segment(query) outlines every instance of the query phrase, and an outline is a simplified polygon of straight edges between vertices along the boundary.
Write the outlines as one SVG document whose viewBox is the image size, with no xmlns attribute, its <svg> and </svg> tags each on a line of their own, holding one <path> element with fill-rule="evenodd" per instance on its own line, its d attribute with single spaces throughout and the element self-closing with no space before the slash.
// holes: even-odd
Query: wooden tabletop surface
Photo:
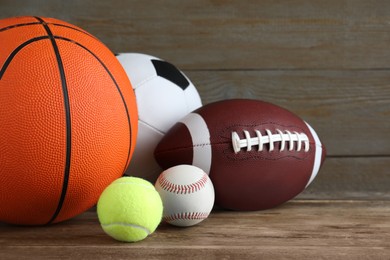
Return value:
<svg viewBox="0 0 390 260">
<path fill-rule="evenodd" d="M 25 15 L 55 17 L 79 26 L 96 36 L 114 52 L 139 52 L 153 55 L 169 61 L 184 71 L 198 89 L 204 104 L 228 98 L 253 98 L 268 101 L 289 109 L 311 124 L 327 147 L 328 157 L 318 176 L 307 190 L 292 201 L 274 209 L 256 212 L 236 212 L 217 210 L 206 221 L 192 228 L 175 228 L 163 223 L 156 232 L 142 242 L 130 244 L 115 242 L 100 229 L 94 208 L 67 222 L 45 227 L 18 227 L 0 224 L 0 259 L 57 259 L 61 258 L 84 259 L 130 258 L 147 259 L 161 258 L 268 259 L 390 259 L 390 10 L 390 1 L 332 0 L 323 1 L 293 0 L 289 1 L 213 0 L 184 1 L 174 0 L 159 1 L 115 0 L 108 1 L 92 0 L 79 1 L 43 0 L 26 1 L 18 0 L 1 0 L 0 5 L 0 18 Z"/>
<path fill-rule="evenodd" d="M 44 259 L 48 258 L 57 259 L 65 258 L 76 259 L 174 259 L 178 258 L 193 259 L 390 259 L 390 220 L 390 201 L 330 200 L 295 200 L 277 208 L 261 212 L 237 212 L 216 210 L 203 222 L 193 227 L 181 228 L 162 223 L 154 233 L 144 240 L 136 243 L 126 243 L 118 242 L 106 235 L 100 227 L 95 211 L 91 210 L 67 222 L 45 227 L 20 227 L 0 225 L 0 259 Z"/>
</svg>

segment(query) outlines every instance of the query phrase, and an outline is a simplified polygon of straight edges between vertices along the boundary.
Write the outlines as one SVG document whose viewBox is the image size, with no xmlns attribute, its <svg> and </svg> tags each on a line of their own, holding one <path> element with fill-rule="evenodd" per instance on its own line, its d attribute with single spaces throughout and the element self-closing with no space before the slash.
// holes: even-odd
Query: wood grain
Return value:
<svg viewBox="0 0 390 260">
<path fill-rule="evenodd" d="M 117 242 L 105 235 L 99 225 L 95 212 L 89 211 L 71 221 L 47 227 L 14 227 L 0 224 L 0 255 L 2 259 L 42 258 L 92 258 L 97 259 L 116 258 L 148 259 L 159 258 L 183 258 L 199 259 L 207 257 L 218 258 L 251 259 L 255 257 L 286 259 L 358 259 L 367 258 L 384 259 L 390 255 L 390 244 L 388 239 L 390 234 L 390 201 L 292 201 L 278 208 L 259 212 L 242 212 L 216 211 L 205 221 L 199 225 L 189 228 L 178 228 L 163 224 L 149 237 L 143 241 L 129 244 Z"/>
<path fill-rule="evenodd" d="M 266 0 L 259 1 L 209 0 L 187 1 L 170 0 L 162 1 L 113 0 L 109 1 L 91 0 L 78 1 L 42 0 L 29 1 L 17 0 L 0 0 L 0 18 L 23 15 L 55 17 L 77 25 L 98 37 L 114 52 L 138 52 L 150 54 L 170 61 L 185 72 L 198 88 L 204 104 L 228 98 L 254 98 L 271 102 L 291 110 L 311 124 L 327 147 L 329 156 L 315 181 L 294 200 L 274 209 L 258 212 L 236 212 L 217 210 L 206 221 L 195 227 L 182 229 L 162 224 L 155 233 L 142 242 L 130 244 L 116 242 L 103 233 L 93 209 L 67 222 L 45 227 L 15 227 L 0 223 L 0 259 L 91 259 L 123 258 L 146 259 L 173 259 L 177 258 L 208 259 L 390 259 L 390 119 L 390 1 L 340 0 L 317 1 L 299 0 L 284 1 Z"/>
<path fill-rule="evenodd" d="M 169 60 L 186 69 L 345 69 L 381 69 L 390 67 L 390 51 L 388 47 L 390 40 L 388 29 L 390 2 L 386 1 L 344 0 L 314 1 L 297 0 L 289 1 L 212 0 L 184 1 L 171 0 L 163 1 L 154 0 L 146 2 L 133 0 L 97 1 L 93 0 L 79 1 L 42 1 L 2 0 L 1 5 L 0 18 L 19 15 L 27 15 L 54 16 L 80 26 L 98 37 L 115 52 L 136 52 L 149 53 Z"/>
<path fill-rule="evenodd" d="M 321 169 L 313 183 L 297 198 L 304 199 L 309 199 L 344 200 L 342 199 L 358 200 L 362 199 L 367 200 L 390 200 L 390 157 L 353 157 L 349 158 L 328 158 Z"/>
<path fill-rule="evenodd" d="M 346 71 L 329 70 L 323 71 L 245 71 L 185 71 L 198 89 L 205 104 L 218 100 L 233 98 L 251 98 L 264 100 L 284 107 L 297 114 L 312 125 L 327 148 L 329 156 L 371 156 L 375 155 L 384 156 L 390 155 L 390 73 L 386 71 L 358 71 L 354 70 Z"/>
<path fill-rule="evenodd" d="M 153 1 L 147 4 L 136 1 L 71 1 L 68 5 L 58 1 L 40 1 L 17 4 L 18 1 L 6 1 L 2 6 L 0 17 L 29 14 L 49 16 L 55 14 L 90 31 L 107 43 L 116 52 L 136 51 L 150 53 L 170 61 L 187 72 L 198 88 L 205 103 L 228 98 L 256 98 L 273 102 L 293 111 L 312 124 L 327 147 L 330 156 L 387 156 L 390 152 L 390 79 L 389 69 L 390 52 L 388 46 L 390 34 L 385 33 L 390 16 L 385 10 L 390 3 L 382 0 L 380 4 L 363 1 L 329 1 L 325 4 L 317 1 L 309 4 L 305 1 L 287 1 L 283 3 L 272 1 L 180 1 Z"/>
</svg>

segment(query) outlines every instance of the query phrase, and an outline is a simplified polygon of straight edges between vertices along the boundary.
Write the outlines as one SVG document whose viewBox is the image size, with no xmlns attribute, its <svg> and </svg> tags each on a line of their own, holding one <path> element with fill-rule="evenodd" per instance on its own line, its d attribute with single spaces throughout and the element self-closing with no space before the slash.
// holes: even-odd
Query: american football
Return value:
<svg viewBox="0 0 390 260">
<path fill-rule="evenodd" d="M 165 169 L 180 164 L 191 164 L 201 168 L 208 174 L 215 187 L 215 198 L 216 204 L 223 208 L 235 210 L 262 210 L 275 207 L 293 198 L 304 190 L 315 178 L 326 156 L 326 150 L 313 128 L 303 120 L 288 110 L 267 102 L 245 99 L 233 99 L 208 104 L 196 110 L 185 117 L 171 128 L 158 145 L 155 151 L 156 160 Z"/>
</svg>

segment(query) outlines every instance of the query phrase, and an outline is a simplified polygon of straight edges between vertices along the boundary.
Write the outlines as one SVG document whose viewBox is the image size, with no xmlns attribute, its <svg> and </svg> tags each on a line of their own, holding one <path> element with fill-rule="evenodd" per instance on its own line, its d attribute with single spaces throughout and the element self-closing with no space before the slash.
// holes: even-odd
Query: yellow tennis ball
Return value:
<svg viewBox="0 0 390 260">
<path fill-rule="evenodd" d="M 99 199 L 97 206 L 97 212 L 100 223 L 104 231 L 114 239 L 125 242 L 134 242 L 142 240 L 155 231 L 162 219 L 163 205 L 159 194 L 151 183 L 140 178 L 132 177 L 123 177 L 114 181 L 104 190 Z"/>
</svg>

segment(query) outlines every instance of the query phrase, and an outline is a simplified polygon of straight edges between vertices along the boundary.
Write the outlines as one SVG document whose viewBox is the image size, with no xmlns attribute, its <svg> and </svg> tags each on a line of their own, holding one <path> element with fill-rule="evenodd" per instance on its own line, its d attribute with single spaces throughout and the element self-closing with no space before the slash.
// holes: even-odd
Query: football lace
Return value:
<svg viewBox="0 0 390 260">
<path fill-rule="evenodd" d="M 241 148 L 245 148 L 246 146 L 246 151 L 251 151 L 252 146 L 258 146 L 258 151 L 263 151 L 264 146 L 268 144 L 269 146 L 269 151 L 274 151 L 276 142 L 280 142 L 280 151 L 284 151 L 286 148 L 286 143 L 288 143 L 288 150 L 290 151 L 294 150 L 294 143 L 296 143 L 296 151 L 300 152 L 302 148 L 302 144 L 304 144 L 304 151 L 307 152 L 309 151 L 309 140 L 307 135 L 303 133 L 293 132 L 286 130 L 283 132 L 277 128 L 276 131 L 278 133 L 273 133 L 268 129 L 266 129 L 266 135 L 262 135 L 260 131 L 256 130 L 255 129 L 256 137 L 251 137 L 249 132 L 245 130 L 244 131 L 245 138 L 241 140 L 236 131 L 232 132 L 232 141 L 234 152 L 236 153 L 240 152 Z"/>
</svg>

